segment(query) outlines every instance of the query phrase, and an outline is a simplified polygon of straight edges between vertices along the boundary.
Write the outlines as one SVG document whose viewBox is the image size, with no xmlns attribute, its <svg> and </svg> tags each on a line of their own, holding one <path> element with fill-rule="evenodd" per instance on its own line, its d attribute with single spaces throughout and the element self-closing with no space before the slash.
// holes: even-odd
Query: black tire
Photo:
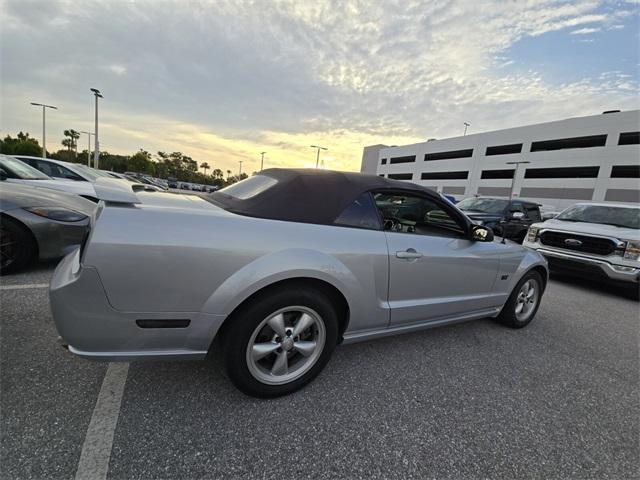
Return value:
<svg viewBox="0 0 640 480">
<path fill-rule="evenodd" d="M 524 231 L 519 233 L 515 239 L 513 240 L 520 244 L 523 244 L 527 234 L 527 230 Z"/>
<path fill-rule="evenodd" d="M 237 388 L 249 395 L 260 398 L 271 398 L 281 396 L 295 391 L 306 385 L 320 373 L 329 360 L 337 343 L 338 335 L 338 320 L 336 312 L 329 298 L 320 291 L 313 289 L 284 286 L 280 288 L 273 289 L 244 305 L 228 319 L 221 337 L 222 358 L 227 375 Z M 299 306 L 307 308 L 316 313 L 324 326 L 325 341 L 322 350 L 318 347 L 318 356 L 306 372 L 288 383 L 275 385 L 264 383 L 251 373 L 248 355 L 249 342 L 260 325 L 276 312 L 292 306 Z"/>
<path fill-rule="evenodd" d="M 529 271 L 522 277 L 513 290 L 497 319 L 502 324 L 511 328 L 523 328 L 531 322 L 535 316 L 540 305 L 543 293 L 543 280 L 540 274 L 535 271 Z M 527 314 L 526 318 L 518 318 L 516 312 L 516 308 L 518 301 L 518 297 L 525 282 L 535 282 L 537 290 L 537 300 L 531 311 Z"/>
<path fill-rule="evenodd" d="M 7 216 L 3 215 L 0 218 L 0 275 L 4 275 L 18 271 L 31 263 L 35 260 L 37 250 L 33 239 L 29 231 L 18 222 Z"/>
</svg>

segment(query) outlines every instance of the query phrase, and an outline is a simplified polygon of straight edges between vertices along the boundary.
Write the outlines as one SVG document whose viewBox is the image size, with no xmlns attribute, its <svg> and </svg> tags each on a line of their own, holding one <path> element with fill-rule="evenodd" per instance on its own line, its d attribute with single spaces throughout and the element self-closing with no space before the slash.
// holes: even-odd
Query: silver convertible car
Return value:
<svg viewBox="0 0 640 480">
<path fill-rule="evenodd" d="M 269 169 L 204 198 L 186 195 L 123 191 L 123 197 L 100 202 L 88 239 L 60 263 L 49 286 L 52 310 L 59 334 L 71 352 L 89 359 L 128 360 L 147 358 L 202 358 L 217 351 L 232 382 L 244 392 L 259 397 L 274 397 L 297 390 L 317 376 L 329 360 L 336 345 L 492 316 L 513 329 L 527 325 L 535 316 L 547 282 L 547 265 L 542 255 L 509 241 L 494 240 L 492 230 L 475 224 L 443 197 L 418 185 L 368 175 L 317 170 Z"/>
</svg>

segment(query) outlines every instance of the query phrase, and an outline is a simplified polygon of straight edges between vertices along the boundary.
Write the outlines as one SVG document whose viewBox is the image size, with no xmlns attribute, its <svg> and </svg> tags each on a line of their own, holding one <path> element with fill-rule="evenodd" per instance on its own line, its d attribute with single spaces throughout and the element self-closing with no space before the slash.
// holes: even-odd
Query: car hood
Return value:
<svg viewBox="0 0 640 480">
<path fill-rule="evenodd" d="M 92 183 L 83 181 L 57 180 L 52 179 L 42 180 L 9 179 L 8 179 L 5 182 L 27 185 L 41 189 L 51 189 L 73 194 L 95 197 L 96 193 Z"/>
<path fill-rule="evenodd" d="M 60 207 L 69 209 L 83 213 L 88 216 L 92 215 L 97 207 L 96 203 L 73 194 L 46 188 L 34 188 L 28 185 L 24 185 L 8 183 L 3 182 L 0 192 L 0 211 L 4 212 L 18 208 L 35 207 Z"/>
<path fill-rule="evenodd" d="M 636 229 L 626 228 L 609 225 L 581 222 L 569 222 L 556 219 L 552 219 L 534 225 L 540 228 L 545 228 L 581 234 L 600 236 L 608 236 L 623 239 L 640 240 L 640 230 Z"/>
</svg>

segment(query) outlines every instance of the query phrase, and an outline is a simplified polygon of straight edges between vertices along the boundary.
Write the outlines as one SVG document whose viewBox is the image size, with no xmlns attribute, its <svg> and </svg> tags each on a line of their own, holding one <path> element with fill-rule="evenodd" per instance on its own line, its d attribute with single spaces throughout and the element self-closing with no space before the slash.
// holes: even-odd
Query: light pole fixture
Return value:
<svg viewBox="0 0 640 480">
<path fill-rule="evenodd" d="M 515 168 L 513 174 L 510 191 L 509 198 L 509 202 L 511 202 L 513 196 L 513 192 L 515 183 L 516 176 L 518 171 L 518 168 L 520 164 L 528 164 L 532 162 L 528 161 L 524 160 L 525 161 L 516 161 L 506 162 L 507 165 L 515 165 Z"/>
<path fill-rule="evenodd" d="M 464 131 L 463 136 L 466 136 L 467 130 L 467 129 L 471 124 L 468 122 L 464 122 Z"/>
<path fill-rule="evenodd" d="M 319 164 L 319 159 L 320 151 L 323 150 L 327 150 L 329 149 L 321 146 L 314 145 L 310 145 L 311 148 L 313 148 L 317 149 L 316 164 L 316 169 L 318 168 Z"/>
<path fill-rule="evenodd" d="M 103 96 L 99 90 L 91 87 L 90 91 L 94 93 L 95 99 L 95 121 L 94 134 L 95 138 L 94 145 L 94 168 L 98 169 L 99 163 L 99 148 L 98 125 L 98 98 L 103 98 Z"/>
<path fill-rule="evenodd" d="M 242 165 L 243 161 L 239 161 L 239 173 L 238 178 L 240 181 L 240 177 L 242 173 Z"/>
<path fill-rule="evenodd" d="M 57 109 L 57 107 L 49 105 L 39 103 L 31 102 L 31 105 L 38 106 L 42 107 L 42 125 L 43 123 L 42 130 L 42 158 L 46 158 L 46 113 L 45 115 L 46 108 Z"/>
<path fill-rule="evenodd" d="M 91 152 L 91 135 L 95 135 L 94 134 L 93 132 L 84 131 L 80 131 L 80 133 L 83 133 L 88 135 L 88 139 L 87 160 L 87 166 L 90 166 Z"/>
<path fill-rule="evenodd" d="M 263 169 L 264 161 L 264 155 L 268 152 L 260 152 L 261 156 L 261 164 L 260 171 L 264 170 Z"/>
</svg>

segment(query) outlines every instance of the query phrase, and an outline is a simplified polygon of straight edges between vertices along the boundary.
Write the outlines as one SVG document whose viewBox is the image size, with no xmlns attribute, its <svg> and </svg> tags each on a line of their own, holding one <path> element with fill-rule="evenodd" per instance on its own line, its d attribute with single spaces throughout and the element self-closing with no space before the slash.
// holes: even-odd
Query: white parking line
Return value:
<svg viewBox="0 0 640 480">
<path fill-rule="evenodd" d="M 87 431 L 75 477 L 76 480 L 101 480 L 106 479 L 107 475 L 115 430 L 120 411 L 121 402 L 127 377 L 129 365 L 128 363 L 109 363 Z"/>
<path fill-rule="evenodd" d="M 43 283 L 41 284 L 33 284 L 11 285 L 0 285 L 0 291 L 3 290 L 8 290 L 31 289 L 46 288 L 50 287 L 48 283 Z"/>
</svg>

